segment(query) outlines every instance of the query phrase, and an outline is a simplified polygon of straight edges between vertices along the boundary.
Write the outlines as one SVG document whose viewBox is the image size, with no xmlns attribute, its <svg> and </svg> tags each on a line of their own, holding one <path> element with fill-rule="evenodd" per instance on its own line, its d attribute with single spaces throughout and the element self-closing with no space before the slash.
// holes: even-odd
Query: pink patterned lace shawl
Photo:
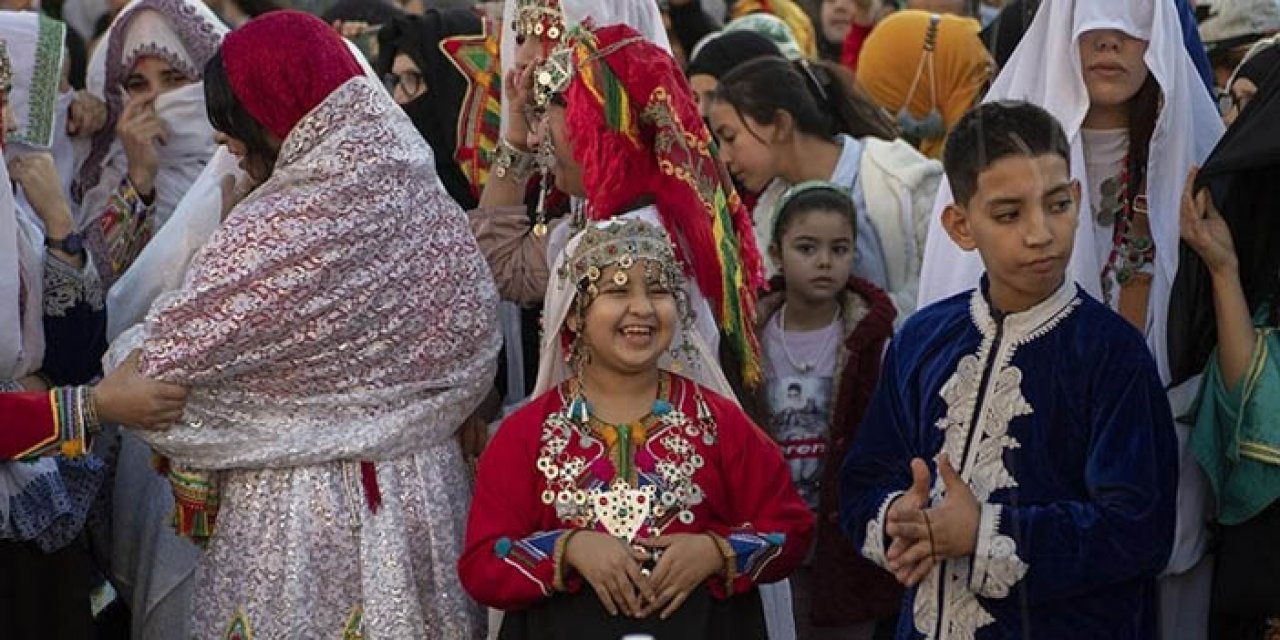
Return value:
<svg viewBox="0 0 1280 640">
<path fill-rule="evenodd" d="M 139 433 L 162 453 L 191 468 L 214 469 L 310 464 L 332 460 L 383 460 L 419 452 L 445 441 L 478 403 L 493 378 L 500 339 L 496 319 L 497 290 L 460 207 L 449 198 L 435 174 L 432 153 L 403 112 L 382 90 L 363 77 L 349 80 L 292 129 L 285 142 L 272 177 L 242 201 L 194 259 L 182 288 L 158 299 L 147 318 L 141 368 L 144 375 L 193 387 L 182 423 L 167 432 Z"/>
</svg>

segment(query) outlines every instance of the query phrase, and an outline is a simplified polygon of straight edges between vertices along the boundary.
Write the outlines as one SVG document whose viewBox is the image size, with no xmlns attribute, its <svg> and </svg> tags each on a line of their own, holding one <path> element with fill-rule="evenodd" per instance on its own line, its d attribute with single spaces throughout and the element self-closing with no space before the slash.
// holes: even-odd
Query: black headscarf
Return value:
<svg viewBox="0 0 1280 640">
<path fill-rule="evenodd" d="M 455 158 L 459 117 L 470 83 L 440 48 L 440 42 L 446 38 L 461 35 L 478 35 L 484 30 L 481 18 L 474 11 L 429 9 L 421 16 L 402 16 L 383 26 L 378 35 L 379 45 L 378 70 L 380 74 L 390 73 L 396 54 L 407 54 L 419 69 L 427 88 L 425 94 L 402 106 L 434 152 L 437 172 L 449 194 L 465 209 L 474 209 L 478 202 L 470 184 Z"/>
<path fill-rule="evenodd" d="M 767 37 L 751 31 L 737 30 L 715 35 L 700 48 L 690 61 L 685 74 L 690 77 L 701 74 L 710 75 L 717 80 L 738 66 L 753 59 L 766 56 L 783 57 L 777 45 Z"/>
<path fill-rule="evenodd" d="M 997 69 L 1002 69 L 1017 47 L 1033 19 L 1040 4 L 1040 0 L 1012 0 L 1003 8 L 995 19 L 981 32 L 981 36 L 997 65 Z"/>
<path fill-rule="evenodd" d="M 1198 175 L 1196 187 L 1208 187 L 1213 200 L 1230 228 L 1238 259 L 1240 280 L 1250 309 L 1255 312 L 1269 302 L 1272 309 L 1271 325 L 1276 323 L 1276 305 L 1280 300 L 1280 209 L 1280 180 L 1275 180 L 1280 167 L 1280 136 L 1276 130 L 1280 119 L 1280 75 L 1275 65 L 1260 85 L 1258 92 L 1214 149 Z M 1168 347 L 1173 384 L 1178 384 L 1202 372 L 1217 341 L 1217 329 L 1211 276 L 1205 264 L 1190 247 L 1183 243 L 1180 248 L 1178 272 L 1172 290 L 1168 321 Z"/>
<path fill-rule="evenodd" d="M 1249 79 L 1255 86 L 1260 87 L 1273 70 L 1280 64 L 1280 45 L 1273 44 L 1261 49 L 1242 63 L 1235 74 L 1235 79 Z"/>
</svg>

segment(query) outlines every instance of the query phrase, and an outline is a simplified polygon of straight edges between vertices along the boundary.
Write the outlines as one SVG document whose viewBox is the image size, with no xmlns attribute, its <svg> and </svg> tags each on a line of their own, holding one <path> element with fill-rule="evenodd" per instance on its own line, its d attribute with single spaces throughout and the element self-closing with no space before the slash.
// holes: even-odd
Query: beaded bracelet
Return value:
<svg viewBox="0 0 1280 640">
<path fill-rule="evenodd" d="M 93 400 L 93 390 L 90 386 L 57 387 L 51 393 L 57 413 L 56 418 L 61 442 L 60 451 L 65 457 L 81 457 L 87 452 L 89 436 L 98 432 L 100 427 L 96 410 Z"/>
</svg>

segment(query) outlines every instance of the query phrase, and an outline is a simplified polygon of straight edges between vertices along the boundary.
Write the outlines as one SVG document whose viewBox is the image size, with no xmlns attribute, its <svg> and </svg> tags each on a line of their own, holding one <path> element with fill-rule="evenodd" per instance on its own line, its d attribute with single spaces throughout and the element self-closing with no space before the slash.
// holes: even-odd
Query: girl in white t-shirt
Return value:
<svg viewBox="0 0 1280 640">
<path fill-rule="evenodd" d="M 899 609 L 901 590 L 887 573 L 861 559 L 839 529 L 836 475 L 879 376 L 881 353 L 893 330 L 896 309 L 887 294 L 871 282 L 852 275 L 857 243 L 856 207 L 847 190 L 830 182 L 814 181 L 796 185 L 782 194 L 771 225 L 769 256 L 778 274 L 757 307 L 757 334 L 761 336 L 765 380 L 757 396 L 747 403 L 754 417 L 780 445 L 800 495 L 818 515 L 816 543 L 811 564 L 794 577 L 798 621 L 803 626 L 839 628 L 881 619 L 891 619 Z"/>
</svg>

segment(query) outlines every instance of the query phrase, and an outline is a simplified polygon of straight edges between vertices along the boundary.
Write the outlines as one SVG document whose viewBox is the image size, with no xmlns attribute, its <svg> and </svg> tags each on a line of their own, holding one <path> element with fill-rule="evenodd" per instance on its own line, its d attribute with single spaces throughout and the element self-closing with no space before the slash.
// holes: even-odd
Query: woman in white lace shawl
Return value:
<svg viewBox="0 0 1280 640">
<path fill-rule="evenodd" d="M 112 348 L 115 358 L 140 345 L 143 374 L 192 387 L 187 412 L 169 432 L 140 434 L 172 461 L 180 528 L 208 540 L 197 578 L 192 634 L 200 638 L 224 636 L 301 637 L 471 638 L 479 631 L 479 611 L 457 584 L 456 568 L 467 498 L 465 468 L 453 432 L 481 399 L 495 371 L 497 291 L 462 214 L 434 176 L 432 152 L 386 91 L 366 78 L 340 38 L 314 16 L 284 10 L 266 15 L 231 33 L 206 69 L 206 94 L 215 130 L 258 186 L 238 204 L 193 260 L 182 287 L 158 299 L 141 330 L 126 332 Z"/>
</svg>

